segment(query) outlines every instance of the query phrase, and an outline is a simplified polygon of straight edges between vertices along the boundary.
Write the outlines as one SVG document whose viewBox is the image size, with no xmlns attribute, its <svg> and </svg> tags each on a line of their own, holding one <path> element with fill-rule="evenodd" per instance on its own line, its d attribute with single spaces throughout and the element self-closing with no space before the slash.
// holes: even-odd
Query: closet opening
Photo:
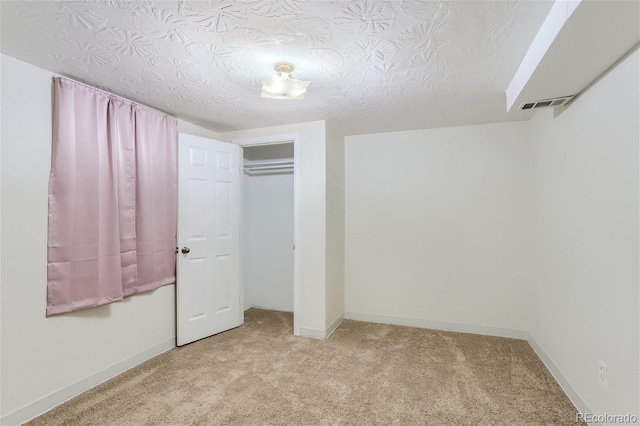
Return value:
<svg viewBox="0 0 640 426">
<path fill-rule="evenodd" d="M 295 151 L 295 141 L 286 141 L 278 143 L 243 145 L 243 182 L 242 255 L 242 285 L 245 311 L 250 307 L 294 313 L 294 325 L 296 314 L 294 291 L 295 263 L 294 259 L 295 237 Z"/>
</svg>

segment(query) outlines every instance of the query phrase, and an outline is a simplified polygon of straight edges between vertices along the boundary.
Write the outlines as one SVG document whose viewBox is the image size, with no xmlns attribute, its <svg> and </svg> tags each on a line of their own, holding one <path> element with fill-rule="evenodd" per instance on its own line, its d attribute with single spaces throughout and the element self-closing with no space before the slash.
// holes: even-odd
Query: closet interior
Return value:
<svg viewBox="0 0 640 426">
<path fill-rule="evenodd" d="M 293 294 L 294 194 L 293 189 L 294 145 L 292 142 L 269 145 L 243 147 L 243 220 L 242 241 L 244 309 L 252 307 L 293 312 Z"/>
</svg>

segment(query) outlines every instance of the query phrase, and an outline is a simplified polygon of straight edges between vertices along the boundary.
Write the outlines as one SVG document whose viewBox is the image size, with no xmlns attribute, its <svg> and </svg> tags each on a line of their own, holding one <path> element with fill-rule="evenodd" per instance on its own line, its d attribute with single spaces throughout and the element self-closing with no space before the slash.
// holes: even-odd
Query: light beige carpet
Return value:
<svg viewBox="0 0 640 426">
<path fill-rule="evenodd" d="M 234 330 L 169 351 L 77 397 L 30 422 L 34 425 L 193 425 L 243 424 L 248 425 L 278 424 L 285 425 L 345 424 L 369 425 L 497 425 L 575 425 L 576 410 L 526 342 L 518 340 L 351 321 L 345 321 L 326 342 L 292 335 L 292 314 L 253 309 L 246 312 L 244 325 Z"/>
</svg>

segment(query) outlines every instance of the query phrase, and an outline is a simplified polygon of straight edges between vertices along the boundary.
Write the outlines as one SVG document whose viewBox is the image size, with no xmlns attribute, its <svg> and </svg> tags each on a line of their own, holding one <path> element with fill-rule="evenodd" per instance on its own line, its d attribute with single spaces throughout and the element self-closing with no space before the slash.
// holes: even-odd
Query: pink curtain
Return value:
<svg viewBox="0 0 640 426">
<path fill-rule="evenodd" d="M 175 261 L 177 205 L 177 122 L 175 118 L 63 78 L 54 78 L 54 105 L 52 163 L 49 186 L 48 286 L 47 316 L 111 303 L 133 294 L 150 290 L 175 282 Z"/>
</svg>

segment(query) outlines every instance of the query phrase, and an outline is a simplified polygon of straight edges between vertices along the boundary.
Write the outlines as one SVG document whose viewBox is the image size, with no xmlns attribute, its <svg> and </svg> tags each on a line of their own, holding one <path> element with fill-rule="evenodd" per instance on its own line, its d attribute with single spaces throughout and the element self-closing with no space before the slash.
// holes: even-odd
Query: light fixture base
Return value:
<svg viewBox="0 0 640 426">
<path fill-rule="evenodd" d="M 294 65 L 288 62 L 278 62 L 274 64 L 274 70 L 279 73 L 286 73 L 290 74 L 295 69 Z"/>
</svg>

